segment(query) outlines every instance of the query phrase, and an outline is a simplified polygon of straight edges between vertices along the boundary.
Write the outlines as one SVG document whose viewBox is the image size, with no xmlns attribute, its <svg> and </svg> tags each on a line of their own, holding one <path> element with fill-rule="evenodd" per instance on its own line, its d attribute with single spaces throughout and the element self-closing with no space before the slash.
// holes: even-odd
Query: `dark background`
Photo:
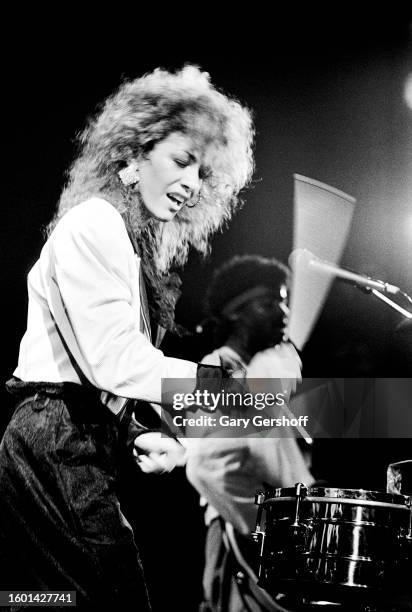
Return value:
<svg viewBox="0 0 412 612">
<path fill-rule="evenodd" d="M 254 16 L 241 27 L 215 20 L 205 34 L 195 23 L 189 28 L 178 22 L 152 28 L 142 36 L 143 20 L 128 23 L 128 15 L 123 15 L 124 36 L 112 37 L 113 29 L 100 29 L 96 38 L 78 24 L 68 34 L 58 27 L 44 30 L 16 27 L 3 72 L 6 108 L 3 118 L 3 216 L 2 260 L 3 264 L 3 379 L 9 378 L 16 364 L 19 341 L 24 331 L 27 304 L 25 278 L 42 245 L 41 227 L 50 219 L 64 181 L 64 173 L 74 154 L 73 137 L 96 107 L 125 78 L 133 78 L 160 65 L 172 69 L 191 61 L 211 73 L 213 82 L 253 108 L 257 129 L 255 181 L 244 195 L 245 205 L 226 230 L 213 239 L 211 256 L 204 262 L 193 252 L 183 274 L 183 294 L 177 309 L 178 321 L 192 330 L 202 317 L 201 303 L 213 269 L 235 253 L 259 253 L 286 261 L 292 248 L 293 216 L 293 173 L 303 174 L 343 190 L 357 199 L 354 221 L 341 264 L 391 282 L 412 295 L 412 110 L 406 106 L 404 91 L 407 75 L 412 72 L 410 16 L 406 12 L 393 15 L 386 11 L 371 15 L 348 14 L 322 15 Z M 186 481 L 182 469 L 164 477 L 137 476 L 132 471 L 123 495 L 142 549 L 156 609 L 195 610 L 200 588 L 203 526 L 196 495 Z M 347 285 L 334 283 L 326 305 L 303 353 L 305 376 L 379 376 L 390 372 L 389 347 L 394 329 L 403 318 L 381 303 Z M 314 472 L 335 486 L 370 489 L 385 489 L 386 463 L 411 457 L 411 439 L 390 440 L 319 440 L 314 444 Z M 180 340 L 168 337 L 163 348 L 170 355 L 199 358 L 205 346 L 197 336 Z M 6 424 L 12 405 L 3 389 L 1 423 Z"/>
</svg>

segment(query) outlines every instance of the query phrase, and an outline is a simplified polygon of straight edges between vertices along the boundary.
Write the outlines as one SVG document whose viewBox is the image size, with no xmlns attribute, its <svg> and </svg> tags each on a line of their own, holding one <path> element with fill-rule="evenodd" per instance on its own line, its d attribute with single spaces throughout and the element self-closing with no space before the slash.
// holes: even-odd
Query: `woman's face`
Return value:
<svg viewBox="0 0 412 612">
<path fill-rule="evenodd" d="M 171 220 L 188 202 L 195 202 L 201 187 L 201 176 L 203 157 L 202 153 L 197 149 L 191 137 L 179 132 L 174 132 L 154 146 L 149 153 L 138 161 L 139 188 L 143 203 L 150 217 L 166 222 Z"/>
</svg>

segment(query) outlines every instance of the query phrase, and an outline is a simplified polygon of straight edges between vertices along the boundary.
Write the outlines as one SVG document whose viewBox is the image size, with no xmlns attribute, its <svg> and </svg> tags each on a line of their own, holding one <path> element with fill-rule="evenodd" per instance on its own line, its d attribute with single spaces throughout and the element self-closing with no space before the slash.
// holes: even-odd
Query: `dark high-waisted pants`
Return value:
<svg viewBox="0 0 412 612">
<path fill-rule="evenodd" d="M 0 590 L 77 591 L 77 607 L 118 610 L 150 610 L 141 564 L 130 526 L 120 510 L 117 492 L 119 457 L 126 446 L 117 419 L 99 400 L 98 391 L 72 384 L 24 383 L 15 378 L 8 382 L 8 390 L 17 396 L 17 406 L 0 444 Z"/>
</svg>

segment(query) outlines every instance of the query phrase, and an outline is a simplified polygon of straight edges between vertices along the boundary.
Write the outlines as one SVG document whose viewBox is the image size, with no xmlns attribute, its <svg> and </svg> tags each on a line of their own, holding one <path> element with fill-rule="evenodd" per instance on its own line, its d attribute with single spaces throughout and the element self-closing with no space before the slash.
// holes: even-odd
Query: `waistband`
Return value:
<svg viewBox="0 0 412 612">
<path fill-rule="evenodd" d="M 35 402 L 43 409 L 47 406 L 51 409 L 54 404 L 53 400 L 60 400 L 64 402 L 73 420 L 79 423 L 111 423 L 117 427 L 120 425 L 119 420 L 101 400 L 101 391 L 95 387 L 66 382 L 60 383 L 23 381 L 16 376 L 6 382 L 6 390 L 12 394 L 16 401 L 16 409 L 31 401 Z M 126 428 L 131 415 L 125 413 L 122 424 Z M 37 406 L 36 410 L 41 409 Z"/>
<path fill-rule="evenodd" d="M 19 399 L 23 399 L 35 395 L 39 395 L 51 397 L 80 397 L 86 400 L 100 401 L 101 391 L 94 387 L 68 382 L 54 383 L 44 381 L 40 382 L 24 381 L 16 377 L 12 377 L 5 385 L 8 392 Z"/>
</svg>

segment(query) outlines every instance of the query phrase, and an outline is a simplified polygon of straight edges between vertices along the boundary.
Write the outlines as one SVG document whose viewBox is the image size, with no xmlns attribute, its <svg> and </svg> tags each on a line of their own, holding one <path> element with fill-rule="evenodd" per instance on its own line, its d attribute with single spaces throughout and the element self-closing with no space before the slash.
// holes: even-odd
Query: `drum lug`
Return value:
<svg viewBox="0 0 412 612">
<path fill-rule="evenodd" d="M 264 532 L 259 529 L 257 529 L 251 533 L 253 539 L 256 544 L 260 544 L 262 540 L 264 537 Z"/>
<path fill-rule="evenodd" d="M 265 494 L 261 492 L 257 492 L 255 496 L 255 503 L 258 507 L 256 522 L 255 531 L 251 533 L 255 542 L 259 543 L 263 533 L 264 536 L 264 532 L 262 532 L 261 526 L 263 511 L 263 505 L 265 501 Z"/>
<path fill-rule="evenodd" d="M 252 532 L 252 537 L 258 548 L 259 561 L 258 572 L 258 578 L 261 579 L 264 570 L 263 561 L 263 556 L 265 536 L 265 531 L 261 527 L 265 497 L 265 493 L 260 491 L 256 493 L 255 498 L 255 503 L 258 507 L 255 531 Z"/>
<path fill-rule="evenodd" d="M 307 491 L 307 487 L 302 483 L 297 483 L 295 491 L 296 499 L 294 522 L 292 523 L 292 527 L 297 528 L 301 527 L 300 522 L 300 516 L 301 504 L 302 500 L 306 497 Z"/>
<path fill-rule="evenodd" d="M 257 546 L 258 550 L 258 558 L 259 562 L 257 575 L 259 580 L 261 579 L 264 572 L 263 557 L 264 549 L 265 535 L 265 531 L 261 531 L 260 525 L 257 525 L 256 530 L 251 534 L 253 539 Z"/>
</svg>

